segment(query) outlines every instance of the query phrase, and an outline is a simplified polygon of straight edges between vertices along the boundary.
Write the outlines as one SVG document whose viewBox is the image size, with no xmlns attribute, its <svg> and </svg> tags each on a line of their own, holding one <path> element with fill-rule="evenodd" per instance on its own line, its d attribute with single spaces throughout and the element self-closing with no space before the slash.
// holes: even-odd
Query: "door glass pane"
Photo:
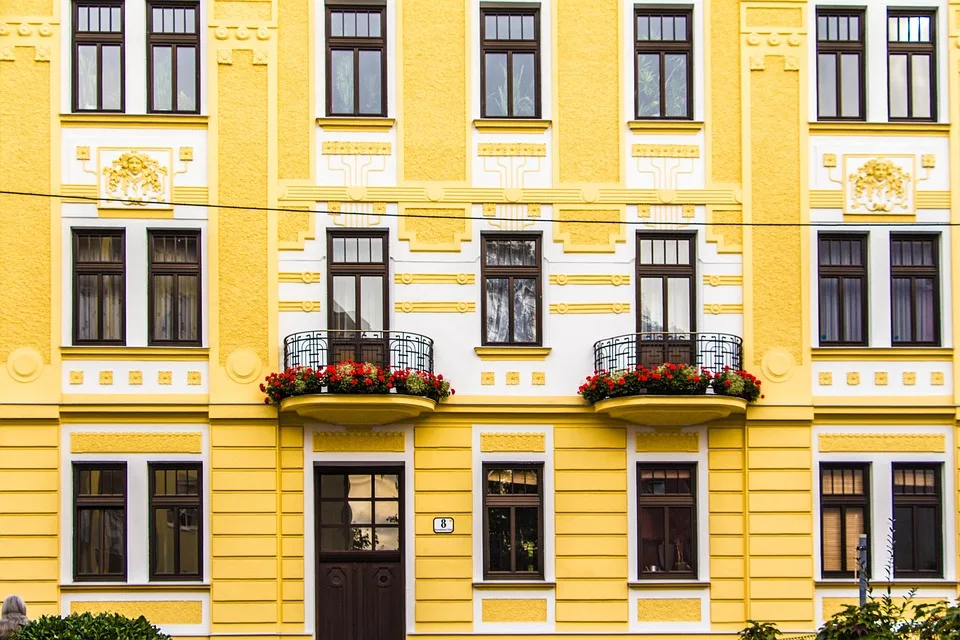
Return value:
<svg viewBox="0 0 960 640">
<path fill-rule="evenodd" d="M 372 486 L 372 476 L 364 474 L 362 475 L 349 475 L 347 479 L 348 483 L 347 495 L 351 498 L 370 498 L 372 494 L 371 492 Z"/>
<path fill-rule="evenodd" d="M 912 507 L 895 507 L 894 512 L 895 523 L 894 548 L 894 554 L 895 570 L 915 570 L 913 562 L 914 540 L 913 534 L 914 530 L 913 511 Z"/>
<path fill-rule="evenodd" d="M 507 55 L 502 53 L 486 53 L 484 61 L 485 85 L 485 117 L 500 117 L 508 115 L 508 111 L 507 64 Z"/>
<path fill-rule="evenodd" d="M 331 104 L 332 112 L 336 114 L 345 113 L 353 113 L 354 107 L 354 51 L 334 50 L 330 52 L 331 70 Z"/>
<path fill-rule="evenodd" d="M 396 551 L 400 549 L 399 528 L 395 527 L 376 527 L 374 531 L 375 550 L 380 551 Z"/>
<path fill-rule="evenodd" d="M 537 279 L 517 278 L 514 282 L 514 330 L 513 341 L 520 343 L 531 343 L 537 341 Z"/>
<path fill-rule="evenodd" d="M 832 54 L 820 54 L 818 57 L 818 112 L 820 117 L 837 117 L 836 75 L 837 71 L 836 67 L 837 63 L 836 55 Z"/>
<path fill-rule="evenodd" d="M 321 475 L 321 498 L 337 498 L 344 497 L 344 475 Z"/>
<path fill-rule="evenodd" d="M 175 545 L 174 541 L 176 521 L 176 509 L 169 508 L 167 509 L 155 509 L 155 560 L 156 564 L 155 571 L 159 574 L 170 574 L 176 571 L 174 559 Z"/>
<path fill-rule="evenodd" d="M 842 571 L 841 509 L 837 507 L 824 507 L 822 513 L 822 555 L 823 571 Z"/>
<path fill-rule="evenodd" d="M 663 283 L 661 278 L 641 278 L 641 332 L 660 332 L 664 331 L 663 322 L 664 318 Z"/>
<path fill-rule="evenodd" d="M 375 487 L 375 494 L 378 499 L 385 498 L 395 498 L 399 496 L 399 480 L 397 475 L 374 475 Z"/>
<path fill-rule="evenodd" d="M 893 309 L 892 320 L 892 333 L 894 342 L 913 342 L 913 334 L 911 324 L 912 313 L 911 282 L 910 278 L 893 278 L 892 283 L 892 305 Z"/>
<path fill-rule="evenodd" d="M 102 82 L 103 102 L 101 107 L 105 110 L 120 110 L 122 101 L 121 90 L 121 46 L 103 45 L 101 50 L 102 56 Z"/>
<path fill-rule="evenodd" d="M 153 46 L 153 109 L 163 111 L 170 111 L 172 107 L 173 70 L 172 65 L 172 48 L 168 46 Z"/>
<path fill-rule="evenodd" d="M 196 111 L 197 100 L 196 91 L 196 72 L 197 68 L 196 53 L 196 47 L 177 47 L 177 108 L 182 111 Z"/>
<path fill-rule="evenodd" d="M 180 509 L 180 548 L 179 571 L 184 574 L 200 574 L 199 544 L 199 526 L 200 510 L 195 508 Z"/>
<path fill-rule="evenodd" d="M 646 572 L 663 571 L 667 561 L 664 544 L 664 509 L 660 507 L 642 507 L 640 515 L 641 561 L 641 571 Z"/>
<path fill-rule="evenodd" d="M 687 79 L 687 54 L 666 54 L 665 59 L 665 117 L 685 117 L 688 112 Z"/>
<path fill-rule="evenodd" d="M 78 46 L 77 73 L 78 85 L 77 89 L 78 99 L 78 108 L 84 110 L 94 110 L 98 108 L 97 101 L 98 72 L 97 55 L 97 47 L 92 45 Z"/>
<path fill-rule="evenodd" d="M 365 550 L 372 550 L 373 546 L 373 531 L 371 527 L 351 527 L 351 549 L 356 551 Z"/>
<path fill-rule="evenodd" d="M 356 305 L 356 278 L 352 276 L 335 276 L 333 280 L 333 292 L 332 309 L 334 330 L 357 330 Z"/>
<path fill-rule="evenodd" d="M 350 524 L 372 524 L 372 504 L 370 501 L 356 500 L 350 500 L 347 504 L 347 512 L 350 516 Z"/>
<path fill-rule="evenodd" d="M 638 117 L 658 117 L 660 113 L 660 56 L 656 54 L 638 54 L 637 59 L 637 87 Z"/>
<path fill-rule="evenodd" d="M 691 328 L 691 304 L 690 297 L 691 283 L 688 278 L 668 278 L 668 294 L 669 306 L 668 311 L 669 333 L 689 332 Z"/>
<path fill-rule="evenodd" d="M 399 524 L 399 503 L 396 501 L 377 501 L 375 504 L 375 524 Z"/>
<path fill-rule="evenodd" d="M 322 525 L 334 525 L 343 524 L 343 517 L 346 506 L 344 502 L 336 501 L 322 501 L 320 508 L 320 520 Z"/>
<path fill-rule="evenodd" d="M 343 551 L 348 549 L 346 542 L 346 538 L 342 527 L 324 527 L 321 531 L 321 541 L 320 543 L 321 551 Z"/>
<path fill-rule="evenodd" d="M 382 110 L 382 84 L 381 51 L 359 51 L 359 89 L 360 113 L 367 114 L 380 114 Z"/>
<path fill-rule="evenodd" d="M 915 54 L 910 57 L 911 67 L 911 86 L 913 105 L 913 117 L 920 118 L 929 118 L 931 114 L 931 58 L 926 55 Z"/>
<path fill-rule="evenodd" d="M 381 330 L 385 328 L 384 315 L 383 280 L 382 276 L 364 276 L 360 278 L 361 298 L 361 330 Z"/>
<path fill-rule="evenodd" d="M 888 67 L 889 81 L 889 117 L 894 118 L 903 118 L 908 117 L 907 100 L 908 93 L 907 80 L 907 55 L 888 55 L 889 61 Z"/>
<path fill-rule="evenodd" d="M 488 528 L 487 551 L 489 561 L 489 571 L 511 571 L 511 563 L 510 508 L 487 508 Z"/>
<path fill-rule="evenodd" d="M 859 54 L 842 54 L 841 59 L 841 114 L 845 117 L 857 117 L 860 112 L 860 73 Z"/>
<path fill-rule="evenodd" d="M 505 343 L 509 341 L 509 280 L 505 278 L 487 278 L 486 283 L 486 313 L 485 324 L 487 341 L 494 343 Z"/>
<path fill-rule="evenodd" d="M 536 80 L 535 57 L 533 53 L 513 54 L 513 115 L 519 117 L 531 117 L 535 115 L 536 101 L 535 90 Z"/>
<path fill-rule="evenodd" d="M 515 507 L 516 527 L 516 571 L 536 572 L 540 570 L 538 557 L 539 541 L 539 528 L 538 507 Z"/>
<path fill-rule="evenodd" d="M 916 540 L 918 565 L 916 569 L 922 571 L 937 571 L 939 563 L 939 552 L 937 546 L 937 539 L 940 528 L 936 516 L 936 508 L 932 506 L 923 506 L 916 509 L 918 539 Z"/>
<path fill-rule="evenodd" d="M 666 565 L 670 571 L 691 571 L 694 565 L 693 550 L 693 514 L 691 508 L 683 507 L 670 507 L 669 512 L 669 525 L 670 538 L 667 542 L 665 555 Z"/>
</svg>

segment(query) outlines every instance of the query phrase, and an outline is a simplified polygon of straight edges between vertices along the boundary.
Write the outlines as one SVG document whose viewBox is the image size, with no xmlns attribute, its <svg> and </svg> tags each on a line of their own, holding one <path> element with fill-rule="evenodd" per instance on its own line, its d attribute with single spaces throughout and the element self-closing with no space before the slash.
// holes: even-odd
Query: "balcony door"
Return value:
<svg viewBox="0 0 960 640">
<path fill-rule="evenodd" d="M 665 362 L 679 364 L 696 364 L 696 257 L 696 236 L 692 234 L 672 234 L 638 234 L 637 269 L 637 293 L 638 297 L 637 332 L 637 364 L 653 368 Z"/>
<path fill-rule="evenodd" d="M 388 330 L 388 236 L 386 231 L 346 230 L 328 232 L 328 296 L 329 364 L 350 360 L 389 367 Z"/>
</svg>

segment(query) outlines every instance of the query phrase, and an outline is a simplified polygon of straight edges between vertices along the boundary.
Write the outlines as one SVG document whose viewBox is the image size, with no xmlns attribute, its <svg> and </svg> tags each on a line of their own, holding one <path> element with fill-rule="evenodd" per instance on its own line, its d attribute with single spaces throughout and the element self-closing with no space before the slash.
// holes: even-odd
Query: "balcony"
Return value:
<svg viewBox="0 0 960 640">
<path fill-rule="evenodd" d="M 280 411 L 291 413 L 322 423 L 345 425 L 383 425 L 416 418 L 435 409 L 436 404 L 452 392 L 447 383 L 433 373 L 434 359 L 432 338 L 408 332 L 318 330 L 293 334 L 284 339 L 284 373 L 268 378 L 267 401 L 278 402 Z"/>
<path fill-rule="evenodd" d="M 748 373 L 742 372 L 743 362 L 742 340 L 739 336 L 711 333 L 637 333 L 600 340 L 594 346 L 594 363 L 597 374 L 590 378 L 580 391 L 598 413 L 636 424 L 674 426 L 692 426 L 744 413 L 747 403 L 759 397 L 759 382 Z"/>
</svg>

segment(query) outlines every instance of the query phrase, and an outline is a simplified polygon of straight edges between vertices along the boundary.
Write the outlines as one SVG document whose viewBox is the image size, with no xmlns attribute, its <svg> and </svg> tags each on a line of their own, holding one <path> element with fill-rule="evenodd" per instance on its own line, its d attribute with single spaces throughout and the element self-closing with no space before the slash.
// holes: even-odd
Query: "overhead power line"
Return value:
<svg viewBox="0 0 960 640">
<path fill-rule="evenodd" d="M 647 220 L 630 220 L 617 222 L 585 219 L 564 219 L 524 218 L 524 223 L 555 223 L 600 224 L 604 225 L 621 224 L 632 226 L 648 226 L 652 224 L 680 224 L 685 226 L 710 227 L 742 227 L 763 228 L 767 227 L 810 228 L 837 228 L 854 226 L 875 228 L 924 226 L 929 227 L 951 227 L 960 226 L 960 222 L 830 222 L 826 221 L 778 223 L 734 222 L 703 222 L 684 219 L 682 222 L 668 222 L 660 223 Z M 493 219 L 485 216 L 434 215 L 410 213 L 374 213 L 309 209 L 201 203 L 172 202 L 152 202 L 148 205 L 196 207 L 244 211 L 304 213 L 338 215 L 350 214 L 369 215 L 391 218 L 416 218 L 484 221 Z M 87 196 L 0 190 L 0 195 L 18 196 L 68 200 L 72 201 L 107 202 L 138 205 L 145 205 L 142 201 L 124 199 Z"/>
</svg>

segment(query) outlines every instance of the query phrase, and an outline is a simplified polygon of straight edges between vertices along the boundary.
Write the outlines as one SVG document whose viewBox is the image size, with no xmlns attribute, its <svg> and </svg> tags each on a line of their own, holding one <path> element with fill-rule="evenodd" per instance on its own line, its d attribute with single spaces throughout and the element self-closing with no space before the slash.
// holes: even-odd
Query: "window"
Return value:
<svg viewBox="0 0 960 640">
<path fill-rule="evenodd" d="M 401 521 L 402 505 L 402 477 L 397 470 L 388 467 L 373 471 L 369 468 L 347 469 L 322 468 L 319 472 L 320 500 L 319 510 L 320 550 L 322 554 L 342 552 L 361 552 L 392 557 L 397 556 L 403 542 Z"/>
<path fill-rule="evenodd" d="M 939 345 L 940 318 L 939 301 L 939 236 L 935 234 L 891 234 L 890 256 L 891 262 L 892 344 L 899 346 L 920 345 Z"/>
<path fill-rule="evenodd" d="M 527 5 L 511 5 L 507 7 L 481 7 L 481 109 L 483 118 L 540 118 L 540 39 L 539 8 Z"/>
<path fill-rule="evenodd" d="M 692 13 L 690 9 L 669 9 L 648 6 L 637 8 L 635 12 L 635 55 L 636 119 L 662 118 L 687 119 L 693 118 L 692 27 Z"/>
<path fill-rule="evenodd" d="M 74 502 L 74 579 L 78 581 L 124 581 L 126 576 L 126 467 L 125 463 L 111 464 L 85 464 L 75 463 L 73 467 Z"/>
<path fill-rule="evenodd" d="M 103 111 L 122 112 L 124 108 L 124 25 L 122 0 L 103 0 L 97 1 L 75 0 L 73 6 L 73 105 L 75 111 Z"/>
<path fill-rule="evenodd" d="M 857 568 L 857 549 L 860 534 L 869 534 L 869 466 L 859 464 L 823 464 L 820 469 L 821 531 L 822 572 L 824 577 L 853 577 Z"/>
<path fill-rule="evenodd" d="M 147 11 L 148 69 L 149 86 L 148 91 L 149 111 L 159 113 L 199 113 L 198 93 L 200 69 L 199 61 L 200 41 L 200 25 L 199 6 L 197 0 L 150 0 Z"/>
<path fill-rule="evenodd" d="M 865 56 L 864 41 L 864 10 L 842 9 L 819 9 L 817 17 L 817 41 L 818 115 L 819 119 L 844 119 L 859 120 L 865 117 L 864 106 L 865 102 L 864 81 Z"/>
<path fill-rule="evenodd" d="M 150 579 L 199 580 L 202 575 L 202 510 L 201 505 L 202 485 L 200 464 L 164 464 L 149 464 L 150 492 Z"/>
<path fill-rule="evenodd" d="M 657 366 L 665 362 L 695 364 L 696 355 L 695 324 L 696 294 L 696 255 L 695 236 L 688 234 L 638 234 L 638 282 L 639 314 L 637 320 L 639 335 L 639 364 L 646 367 Z"/>
<path fill-rule="evenodd" d="M 517 234 L 483 233 L 481 237 L 482 268 L 483 345 L 539 345 L 541 341 L 541 238 L 539 234 Z"/>
<path fill-rule="evenodd" d="M 107 229 L 73 231 L 74 282 L 73 311 L 73 336 L 75 344 L 123 344 L 125 340 L 125 247 L 123 230 Z"/>
<path fill-rule="evenodd" d="M 330 339 L 331 361 L 355 360 L 389 366 L 387 340 L 384 333 L 389 327 L 387 278 L 389 259 L 387 234 L 380 231 L 338 231 L 328 233 L 328 326 L 332 332 Z"/>
<path fill-rule="evenodd" d="M 659 464 L 653 465 L 639 464 L 638 468 L 639 568 L 638 574 L 641 578 L 676 577 L 696 577 L 696 464 Z"/>
<path fill-rule="evenodd" d="M 484 578 L 505 578 L 519 579 L 543 576 L 542 537 L 543 517 L 542 464 L 484 464 L 484 537 L 485 541 Z"/>
<path fill-rule="evenodd" d="M 820 346 L 837 345 L 865 345 L 867 341 L 867 236 L 848 234 L 820 234 L 818 238 L 819 244 L 818 258 L 819 264 L 819 310 Z"/>
<path fill-rule="evenodd" d="M 942 549 L 941 474 L 940 466 L 928 464 L 893 464 L 894 551 L 894 577 L 942 577 Z"/>
<path fill-rule="evenodd" d="M 936 120 L 936 96 L 935 11 L 897 10 L 888 12 L 888 88 L 889 116 L 891 120 L 906 119 Z"/>
<path fill-rule="evenodd" d="M 150 252 L 148 310 L 150 321 L 150 345 L 171 344 L 185 346 L 201 346 L 200 262 L 201 252 L 199 231 L 168 231 L 148 230 Z"/>
<path fill-rule="evenodd" d="M 375 5 L 353 6 L 328 6 L 326 11 L 327 55 L 327 114 L 334 116 L 387 116 L 386 30 L 385 7 Z"/>
</svg>

